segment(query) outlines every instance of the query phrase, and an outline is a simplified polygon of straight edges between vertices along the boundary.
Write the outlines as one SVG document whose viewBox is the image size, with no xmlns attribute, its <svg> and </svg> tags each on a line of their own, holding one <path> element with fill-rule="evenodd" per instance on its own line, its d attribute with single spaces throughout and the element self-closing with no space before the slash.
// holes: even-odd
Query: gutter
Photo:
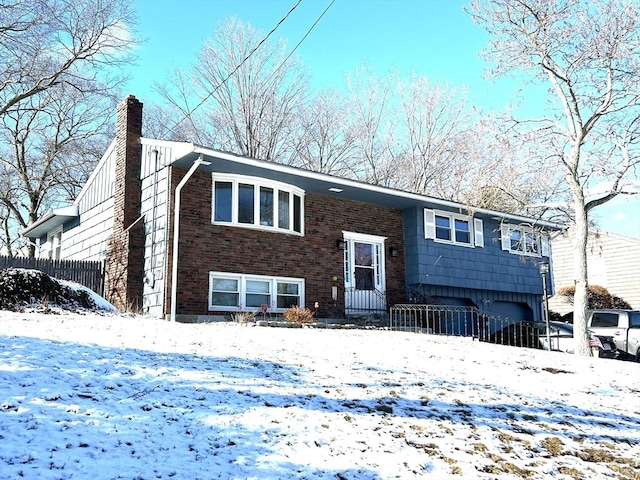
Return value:
<svg viewBox="0 0 640 480">
<path fill-rule="evenodd" d="M 174 214 L 173 248 L 172 255 L 172 279 L 171 302 L 171 322 L 175 322 L 177 303 L 177 280 L 178 262 L 179 230 L 180 213 L 181 191 L 184 186 L 201 164 L 204 165 L 210 165 L 210 162 L 203 161 L 203 155 L 201 154 L 178 184 L 175 191 Z"/>
</svg>

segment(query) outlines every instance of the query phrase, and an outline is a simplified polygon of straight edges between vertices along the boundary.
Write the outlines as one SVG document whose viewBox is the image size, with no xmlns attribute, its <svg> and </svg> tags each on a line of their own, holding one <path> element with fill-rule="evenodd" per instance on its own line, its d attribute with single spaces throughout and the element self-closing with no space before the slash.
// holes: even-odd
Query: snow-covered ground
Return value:
<svg viewBox="0 0 640 480">
<path fill-rule="evenodd" d="M 0 312 L 0 479 L 339 479 L 640 479 L 640 364 L 485 344 L 468 339 L 374 330 L 287 329 L 226 324 L 176 324 L 134 316 L 62 312 L 55 314 Z"/>
</svg>

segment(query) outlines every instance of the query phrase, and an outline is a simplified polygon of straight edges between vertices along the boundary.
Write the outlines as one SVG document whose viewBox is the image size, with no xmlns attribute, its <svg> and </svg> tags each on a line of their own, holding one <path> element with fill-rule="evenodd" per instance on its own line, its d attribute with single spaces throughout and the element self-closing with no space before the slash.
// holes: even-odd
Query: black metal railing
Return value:
<svg viewBox="0 0 640 480">
<path fill-rule="evenodd" d="M 361 290 L 354 288 L 345 288 L 345 313 L 352 315 L 387 312 L 387 301 L 385 293 L 377 289 L 365 290 Z"/>
<path fill-rule="evenodd" d="M 389 326 L 391 330 L 396 330 L 443 335 L 472 337 L 484 342 L 506 345 L 534 348 L 540 348 L 540 323 L 522 321 L 496 315 L 481 313 L 476 307 L 462 306 L 451 306 L 420 304 L 399 304 L 391 307 L 389 317 Z"/>
</svg>

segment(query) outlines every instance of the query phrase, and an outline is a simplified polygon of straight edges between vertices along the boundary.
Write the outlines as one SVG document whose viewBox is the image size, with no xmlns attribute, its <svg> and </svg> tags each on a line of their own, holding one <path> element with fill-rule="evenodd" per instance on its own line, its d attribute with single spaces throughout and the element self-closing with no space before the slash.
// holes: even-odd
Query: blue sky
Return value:
<svg viewBox="0 0 640 480">
<path fill-rule="evenodd" d="M 469 2 L 458 0 L 336 0 L 295 52 L 311 70 L 313 88 L 345 87 L 345 76 L 363 64 L 371 65 L 379 75 L 396 68 L 403 76 L 413 73 L 449 84 L 457 88 L 466 87 L 470 102 L 485 109 L 501 110 L 510 104 L 531 113 L 541 106 L 539 99 L 523 102 L 519 94 L 522 83 L 513 79 L 490 80 L 484 78 L 486 63 L 478 54 L 489 38 L 462 8 Z M 138 11 L 138 32 L 146 40 L 138 50 L 139 62 L 132 68 L 133 80 L 128 84 L 129 92 L 144 102 L 159 100 L 152 88 L 153 82 L 163 82 L 175 67 L 189 68 L 206 37 L 210 37 L 218 24 L 231 16 L 236 16 L 266 33 L 272 29 L 298 1 L 291 0 L 136 0 Z M 632 201 L 620 198 L 593 211 L 602 229 L 640 238 L 640 198 Z M 332 0 L 303 0 L 271 38 L 285 38 L 292 50 L 330 4 Z"/>
</svg>

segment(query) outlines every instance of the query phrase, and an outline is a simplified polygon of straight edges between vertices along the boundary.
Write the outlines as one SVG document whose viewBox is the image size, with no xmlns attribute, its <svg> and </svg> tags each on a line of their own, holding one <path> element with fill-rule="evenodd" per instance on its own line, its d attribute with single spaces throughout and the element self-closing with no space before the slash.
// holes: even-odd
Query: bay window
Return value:
<svg viewBox="0 0 640 480">
<path fill-rule="evenodd" d="M 213 211 L 213 224 L 227 224 L 288 232 L 302 235 L 304 227 L 304 191 L 292 186 L 276 182 L 270 182 L 259 178 L 213 175 Z"/>
</svg>

